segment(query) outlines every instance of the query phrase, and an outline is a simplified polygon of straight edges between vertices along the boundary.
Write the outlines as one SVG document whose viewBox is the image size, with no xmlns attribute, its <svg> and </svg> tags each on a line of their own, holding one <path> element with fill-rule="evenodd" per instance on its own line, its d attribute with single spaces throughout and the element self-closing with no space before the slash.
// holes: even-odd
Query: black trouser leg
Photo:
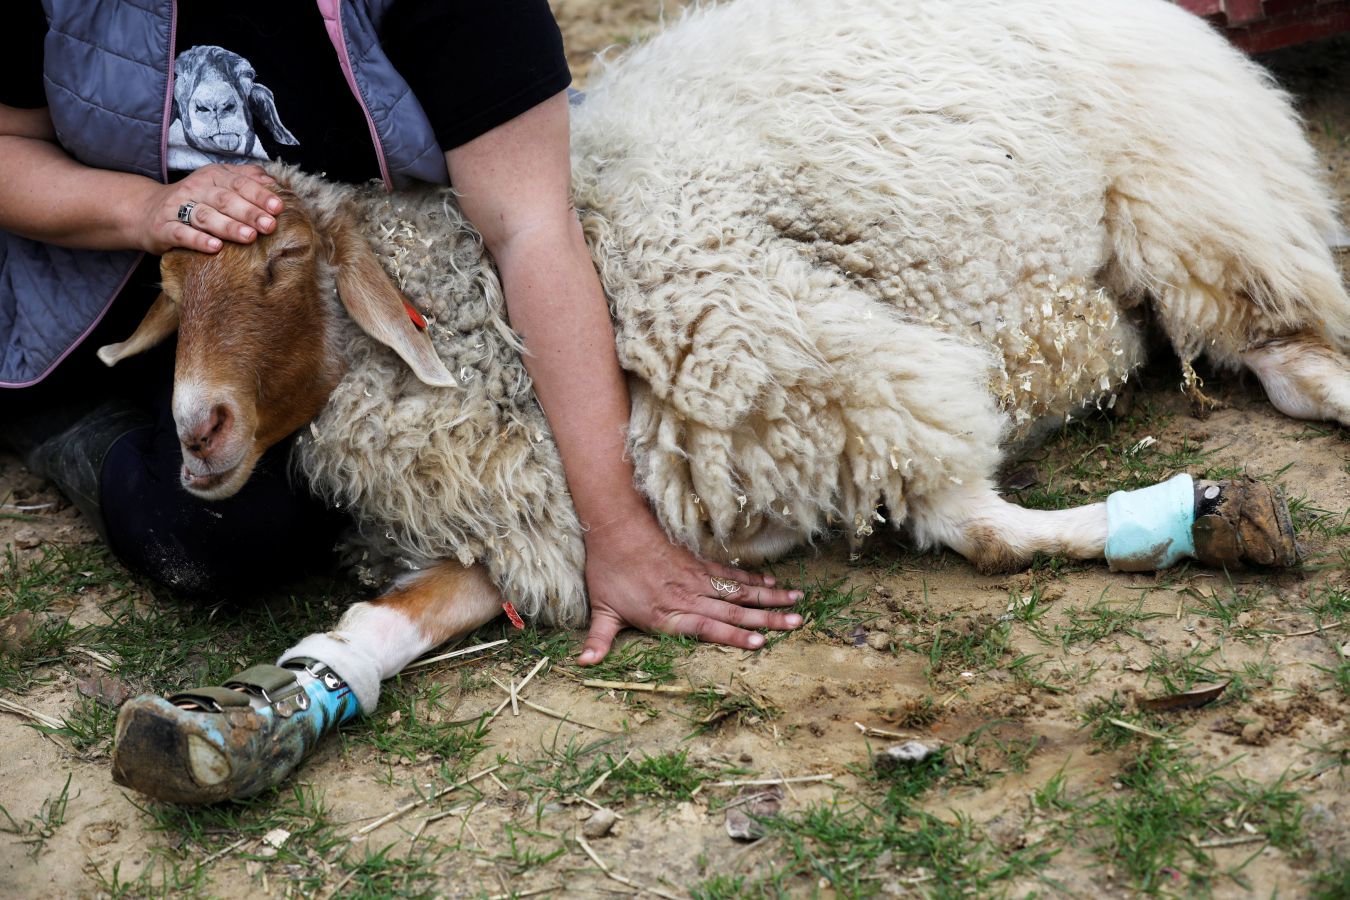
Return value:
<svg viewBox="0 0 1350 900">
<path fill-rule="evenodd" d="M 279 585 L 307 573 L 332 567 L 333 548 L 346 517 L 326 508 L 304 485 L 290 477 L 288 461 L 291 441 L 285 441 L 265 453 L 242 491 L 224 500 L 204 501 L 186 492 L 179 480 L 182 455 L 166 396 L 159 405 L 157 422 L 118 439 L 104 459 L 101 481 L 102 510 L 110 547 L 130 566 L 172 587 L 193 591 L 225 592 Z"/>
</svg>

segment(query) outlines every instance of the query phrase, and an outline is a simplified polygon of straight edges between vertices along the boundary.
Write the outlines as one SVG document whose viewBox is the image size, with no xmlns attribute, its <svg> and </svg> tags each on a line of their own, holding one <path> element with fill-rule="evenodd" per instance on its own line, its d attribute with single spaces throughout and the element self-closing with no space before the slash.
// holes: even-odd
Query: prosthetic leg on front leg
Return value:
<svg viewBox="0 0 1350 900">
<path fill-rule="evenodd" d="M 181 803 L 206 803 L 249 796 L 280 783 L 336 726 L 377 707 L 381 680 L 398 671 L 425 648 L 415 626 L 399 612 L 360 602 L 347 610 L 335 631 L 311 635 L 283 654 L 276 665 L 256 665 L 228 679 L 223 686 L 201 688 L 168 697 L 141 696 L 127 702 L 119 715 L 113 759 L 114 781 L 165 801 Z"/>
<path fill-rule="evenodd" d="M 127 702 L 119 715 L 113 758 L 114 781 L 159 799 L 179 803 L 207 803 L 249 796 L 280 783 L 330 730 L 359 714 L 374 712 L 382 683 L 428 649 L 483 624 L 500 612 L 500 598 L 481 568 L 443 562 L 415 574 L 378 601 L 351 606 L 333 631 L 311 635 L 281 655 L 278 666 L 257 665 L 231 678 L 223 686 L 203 688 L 169 697 L 143 696 Z"/>
<path fill-rule="evenodd" d="M 251 796 L 280 782 L 316 745 L 323 736 L 358 713 L 358 702 L 350 687 L 334 670 L 315 659 L 294 657 L 283 666 L 257 665 L 238 673 L 219 687 L 201 688 L 168 697 L 142 696 L 126 702 L 119 713 L 113 756 L 113 781 L 162 800 L 195 804 Z"/>
</svg>

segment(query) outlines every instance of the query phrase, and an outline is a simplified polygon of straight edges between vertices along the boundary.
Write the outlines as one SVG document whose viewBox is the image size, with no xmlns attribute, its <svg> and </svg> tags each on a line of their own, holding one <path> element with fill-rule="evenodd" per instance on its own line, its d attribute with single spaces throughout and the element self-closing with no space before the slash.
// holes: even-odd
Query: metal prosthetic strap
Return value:
<svg viewBox="0 0 1350 900">
<path fill-rule="evenodd" d="M 253 666 L 229 678 L 223 686 L 199 688 L 175 695 L 169 700 L 177 705 L 192 703 L 210 712 L 224 712 L 230 709 L 251 708 L 254 712 L 286 718 L 314 707 L 316 712 L 326 711 L 331 721 L 340 723 L 354 717 L 359 711 L 359 706 L 349 687 L 325 664 L 310 658 L 299 657 L 288 661 L 285 667 L 263 664 Z"/>
<path fill-rule="evenodd" d="M 1195 554 L 1192 532 L 1195 519 L 1194 481 L 1189 474 L 1180 474 L 1165 482 L 1135 491 L 1117 491 L 1109 496 L 1106 504 L 1108 531 L 1105 554 L 1111 569 L 1121 571 L 1150 571 L 1163 569 Z"/>
</svg>

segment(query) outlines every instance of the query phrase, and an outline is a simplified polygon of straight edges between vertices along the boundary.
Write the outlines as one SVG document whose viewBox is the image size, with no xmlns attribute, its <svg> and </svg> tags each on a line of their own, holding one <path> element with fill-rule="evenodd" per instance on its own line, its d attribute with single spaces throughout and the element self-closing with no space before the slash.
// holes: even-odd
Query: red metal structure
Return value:
<svg viewBox="0 0 1350 900">
<path fill-rule="evenodd" d="M 1208 19 L 1224 30 L 1235 44 L 1251 53 L 1259 53 L 1309 41 L 1350 30 L 1350 0 L 1174 0 L 1181 6 Z"/>
</svg>

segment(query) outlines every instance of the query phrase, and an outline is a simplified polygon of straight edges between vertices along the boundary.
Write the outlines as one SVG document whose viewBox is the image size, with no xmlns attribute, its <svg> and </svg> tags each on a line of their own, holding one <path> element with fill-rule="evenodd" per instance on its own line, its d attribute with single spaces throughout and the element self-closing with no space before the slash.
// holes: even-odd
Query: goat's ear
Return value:
<svg viewBox="0 0 1350 900">
<path fill-rule="evenodd" d="M 177 330 L 179 319 L 178 304 L 162 290 L 142 321 L 131 336 L 125 341 L 101 347 L 97 352 L 99 359 L 110 367 L 123 359 L 143 352 L 157 345 Z"/>
<path fill-rule="evenodd" d="M 299 141 L 281 122 L 272 91 L 263 85 L 254 83 L 249 86 L 247 101 L 256 118 L 262 121 L 276 142 L 288 145 L 298 145 Z"/>
<path fill-rule="evenodd" d="M 451 387 L 458 384 L 436 352 L 428 335 L 414 324 L 410 312 L 412 308 L 388 276 L 364 239 L 345 215 L 334 230 L 333 262 L 336 268 L 336 286 L 342 303 L 354 321 L 371 337 L 394 350 L 410 367 L 420 381 L 435 387 Z"/>
</svg>

